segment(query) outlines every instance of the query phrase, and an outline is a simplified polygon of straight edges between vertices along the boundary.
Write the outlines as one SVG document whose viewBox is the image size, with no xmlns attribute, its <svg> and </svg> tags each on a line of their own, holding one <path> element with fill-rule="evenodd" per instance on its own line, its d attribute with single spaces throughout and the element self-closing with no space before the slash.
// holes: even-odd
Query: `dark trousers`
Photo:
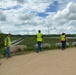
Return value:
<svg viewBox="0 0 76 75">
<path fill-rule="evenodd" d="M 65 49 L 66 45 L 66 41 L 62 41 L 62 49 Z"/>
<path fill-rule="evenodd" d="M 42 51 L 41 47 L 41 43 L 43 42 L 38 42 L 38 44 L 37 42 L 38 46 L 36 50 L 37 54 L 39 51 Z"/>
</svg>

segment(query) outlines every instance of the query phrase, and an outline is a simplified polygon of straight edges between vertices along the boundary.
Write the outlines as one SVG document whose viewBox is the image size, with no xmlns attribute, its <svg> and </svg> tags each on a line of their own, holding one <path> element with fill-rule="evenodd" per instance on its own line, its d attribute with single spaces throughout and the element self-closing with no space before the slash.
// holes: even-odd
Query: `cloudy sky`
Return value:
<svg viewBox="0 0 76 75">
<path fill-rule="evenodd" d="M 0 30 L 4 33 L 9 33 L 9 32 L 13 34 L 36 34 L 38 30 L 41 30 L 43 34 L 62 34 L 60 33 L 64 32 L 68 34 L 75 34 L 76 32 L 76 0 L 0 0 Z"/>
</svg>

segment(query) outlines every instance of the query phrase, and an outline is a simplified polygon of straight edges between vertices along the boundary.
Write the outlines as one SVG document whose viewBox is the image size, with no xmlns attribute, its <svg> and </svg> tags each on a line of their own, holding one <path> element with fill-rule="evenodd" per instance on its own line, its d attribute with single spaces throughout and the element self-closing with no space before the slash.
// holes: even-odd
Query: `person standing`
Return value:
<svg viewBox="0 0 76 75">
<path fill-rule="evenodd" d="M 3 55 L 4 55 L 4 58 L 7 54 L 7 58 L 8 58 L 12 57 L 10 55 L 10 50 L 11 42 L 10 37 L 11 35 L 10 32 L 4 41 L 6 42 L 4 42 L 6 50 L 5 51 Z"/>
<path fill-rule="evenodd" d="M 60 40 L 62 44 L 62 50 L 64 50 L 66 46 L 66 37 L 65 33 L 62 33 L 61 37 L 60 35 Z"/>
<path fill-rule="evenodd" d="M 42 51 L 41 46 L 43 39 L 43 33 L 42 35 L 41 30 L 38 30 L 38 32 L 36 36 L 37 40 L 38 48 L 37 46 L 36 53 L 38 53 L 40 49 L 41 52 Z"/>
</svg>

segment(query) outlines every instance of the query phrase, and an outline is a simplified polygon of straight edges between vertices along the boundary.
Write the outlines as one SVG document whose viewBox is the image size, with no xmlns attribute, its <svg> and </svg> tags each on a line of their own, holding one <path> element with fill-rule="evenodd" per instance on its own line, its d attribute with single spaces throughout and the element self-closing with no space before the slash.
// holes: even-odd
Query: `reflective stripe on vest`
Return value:
<svg viewBox="0 0 76 75">
<path fill-rule="evenodd" d="M 38 33 L 37 36 L 37 41 L 42 41 L 42 33 Z"/>
<path fill-rule="evenodd" d="M 12 45 L 11 44 L 10 38 L 8 36 L 5 40 L 5 47 L 7 45 L 8 46 Z"/>
<path fill-rule="evenodd" d="M 65 35 L 61 35 L 60 38 L 61 41 L 65 41 Z"/>
</svg>

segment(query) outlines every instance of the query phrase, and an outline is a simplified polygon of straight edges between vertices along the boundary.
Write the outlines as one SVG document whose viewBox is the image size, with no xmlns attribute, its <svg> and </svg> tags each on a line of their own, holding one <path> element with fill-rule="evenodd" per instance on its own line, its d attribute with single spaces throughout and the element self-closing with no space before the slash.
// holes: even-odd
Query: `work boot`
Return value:
<svg viewBox="0 0 76 75">
<path fill-rule="evenodd" d="M 8 59 L 12 57 L 10 56 L 11 57 L 6 57 L 6 59 Z"/>
<path fill-rule="evenodd" d="M 7 57 L 5 56 L 7 55 L 3 54 L 4 57 Z"/>
</svg>

